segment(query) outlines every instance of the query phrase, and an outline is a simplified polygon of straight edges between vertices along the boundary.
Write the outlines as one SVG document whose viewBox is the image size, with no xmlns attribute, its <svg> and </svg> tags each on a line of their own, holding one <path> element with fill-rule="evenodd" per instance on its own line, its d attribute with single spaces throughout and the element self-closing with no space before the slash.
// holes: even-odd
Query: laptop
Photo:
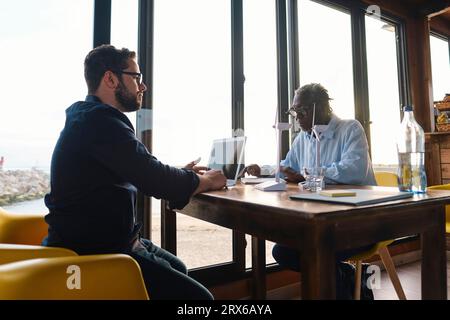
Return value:
<svg viewBox="0 0 450 320">
<path fill-rule="evenodd" d="M 214 140 L 213 143 L 208 164 L 208 168 L 222 171 L 227 178 L 227 187 L 236 185 L 236 183 L 242 174 L 245 168 L 244 157 L 246 137 L 235 137 L 233 138 L 227 138 Z"/>
</svg>

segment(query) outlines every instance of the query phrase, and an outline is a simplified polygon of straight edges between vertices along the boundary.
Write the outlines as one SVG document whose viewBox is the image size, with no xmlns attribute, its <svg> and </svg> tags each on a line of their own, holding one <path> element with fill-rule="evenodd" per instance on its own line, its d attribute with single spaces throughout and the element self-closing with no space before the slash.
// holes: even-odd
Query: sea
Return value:
<svg viewBox="0 0 450 320">
<path fill-rule="evenodd" d="M 9 212 L 26 213 L 46 213 L 48 212 L 48 208 L 46 207 L 44 202 L 44 198 L 40 198 L 40 199 L 31 200 L 22 202 L 15 203 L 7 206 L 3 206 L 3 210 L 4 209 Z"/>
<path fill-rule="evenodd" d="M 9 212 L 26 213 L 48 213 L 48 209 L 45 205 L 43 197 L 39 199 L 32 200 L 21 202 L 16 203 L 6 206 L 1 207 Z M 156 199 L 152 199 L 152 216 L 160 216 L 160 201 Z"/>
<path fill-rule="evenodd" d="M 44 200 L 44 196 L 43 198 L 38 199 L 19 202 L 9 205 L 1 207 L 9 212 L 28 213 L 47 213 L 48 209 L 45 205 Z M 30 167 L 6 167 L 5 165 L 4 171 L 11 170 L 30 170 Z M 47 166 L 34 166 L 34 168 L 45 172 L 49 174 L 51 169 Z"/>
</svg>

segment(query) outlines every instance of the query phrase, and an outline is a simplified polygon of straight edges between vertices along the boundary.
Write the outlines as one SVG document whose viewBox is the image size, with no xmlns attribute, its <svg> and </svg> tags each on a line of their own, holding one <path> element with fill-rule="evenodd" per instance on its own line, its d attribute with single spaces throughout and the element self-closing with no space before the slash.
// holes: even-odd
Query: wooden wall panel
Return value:
<svg viewBox="0 0 450 320">
<path fill-rule="evenodd" d="M 442 174 L 442 178 L 445 179 L 450 179 L 450 164 L 442 164 L 441 166 Z"/>
<path fill-rule="evenodd" d="M 427 185 L 431 186 L 432 185 L 440 185 L 442 182 L 441 170 L 440 155 L 440 145 L 439 140 L 440 142 L 439 136 L 432 134 L 426 134 L 425 139 L 425 164 L 427 179 Z"/>
<path fill-rule="evenodd" d="M 450 149 L 441 149 L 440 151 L 441 163 L 443 163 L 450 164 Z"/>
<path fill-rule="evenodd" d="M 407 18 L 406 26 L 407 42 L 408 60 L 411 89 L 415 117 L 418 122 L 426 132 L 434 132 L 434 126 L 433 102 L 431 64 L 431 60 L 428 18 L 424 17 Z"/>
</svg>

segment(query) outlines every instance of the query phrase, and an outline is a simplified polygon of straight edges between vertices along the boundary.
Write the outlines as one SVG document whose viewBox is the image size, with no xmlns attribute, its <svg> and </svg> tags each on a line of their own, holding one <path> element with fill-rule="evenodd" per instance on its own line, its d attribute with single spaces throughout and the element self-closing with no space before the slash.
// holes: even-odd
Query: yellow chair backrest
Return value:
<svg viewBox="0 0 450 320">
<path fill-rule="evenodd" d="M 378 172 L 374 172 L 376 181 L 378 186 L 393 187 L 397 187 L 398 185 L 398 177 L 395 173 L 387 172 L 380 171 Z"/>
<path fill-rule="evenodd" d="M 380 171 L 378 172 L 374 172 L 376 181 L 378 186 L 389 187 L 397 187 L 398 185 L 398 179 L 396 174 L 390 172 L 386 172 Z M 394 240 L 386 240 L 388 241 L 383 241 L 376 244 L 372 249 L 373 253 L 378 252 L 379 248 L 388 246 L 390 244 L 394 242 Z"/>
<path fill-rule="evenodd" d="M 26 260 L 0 265 L 0 299 L 8 300 L 19 299 L 30 300 L 110 300 L 121 299 L 144 300 L 149 299 L 142 277 L 140 268 L 136 261 L 128 255 L 118 254 L 104 254 L 89 256 L 74 256 Z"/>
<path fill-rule="evenodd" d="M 40 245 L 42 241 L 47 234 L 48 226 L 44 219 L 45 214 L 35 214 L 11 213 L 6 211 L 0 207 L 0 243 L 24 244 L 29 245 Z"/>
<path fill-rule="evenodd" d="M 68 256 L 77 256 L 77 254 L 73 251 L 65 248 L 47 247 L 42 246 L 26 245 L 8 244 L 0 243 L 0 265 L 3 264 L 19 261 L 30 259 L 43 258 L 61 257 Z"/>
</svg>

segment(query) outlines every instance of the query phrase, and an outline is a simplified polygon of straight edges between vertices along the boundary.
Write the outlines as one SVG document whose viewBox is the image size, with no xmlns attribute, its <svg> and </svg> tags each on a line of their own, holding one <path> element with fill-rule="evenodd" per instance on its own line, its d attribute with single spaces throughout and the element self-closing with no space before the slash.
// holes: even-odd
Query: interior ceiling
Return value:
<svg viewBox="0 0 450 320">
<path fill-rule="evenodd" d="M 403 3 L 412 5 L 417 6 L 419 6 L 432 3 L 435 4 L 436 4 L 440 3 L 444 5 L 445 3 L 449 4 L 449 1 L 445 0 L 396 0 Z"/>
<path fill-rule="evenodd" d="M 428 11 L 430 10 L 434 10 L 434 12 L 441 12 L 441 11 L 445 10 L 445 12 L 440 13 L 439 16 L 449 21 L 450 21 L 450 0 L 396 0 L 411 8 L 417 8 L 420 10 L 424 10 Z M 447 8 L 446 10 L 444 9 Z"/>
<path fill-rule="evenodd" d="M 439 16 L 442 16 L 443 17 L 449 21 L 450 21 L 450 9 L 448 10 L 442 14 Z"/>
</svg>

